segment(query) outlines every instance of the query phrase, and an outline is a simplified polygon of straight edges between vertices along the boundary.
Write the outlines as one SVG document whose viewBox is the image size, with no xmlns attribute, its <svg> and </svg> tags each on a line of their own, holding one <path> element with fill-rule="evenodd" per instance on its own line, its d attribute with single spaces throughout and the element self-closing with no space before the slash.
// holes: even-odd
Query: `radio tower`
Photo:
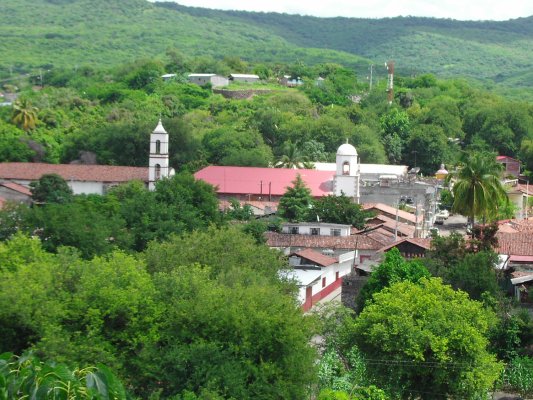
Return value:
<svg viewBox="0 0 533 400">
<path fill-rule="evenodd" d="M 388 99 L 388 104 L 391 105 L 393 101 L 394 96 L 393 89 L 394 64 L 394 61 L 390 60 L 385 63 L 385 65 L 388 71 L 387 87 Z"/>
</svg>

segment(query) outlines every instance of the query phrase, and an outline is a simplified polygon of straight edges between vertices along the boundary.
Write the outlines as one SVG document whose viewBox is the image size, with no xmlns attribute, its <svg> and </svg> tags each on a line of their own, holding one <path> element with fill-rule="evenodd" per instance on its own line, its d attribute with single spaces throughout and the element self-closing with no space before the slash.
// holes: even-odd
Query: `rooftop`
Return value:
<svg viewBox="0 0 533 400">
<path fill-rule="evenodd" d="M 224 194 L 246 195 L 250 194 L 268 196 L 269 194 L 275 196 L 282 196 L 286 191 L 287 187 L 292 187 L 292 183 L 299 174 L 311 191 L 312 196 L 319 197 L 332 194 L 333 184 L 333 174 L 328 171 L 321 171 L 306 169 L 269 168 L 247 167 L 219 166 L 209 166 L 193 174 L 196 179 L 200 179 L 217 187 L 217 192 Z"/>
<path fill-rule="evenodd" d="M 298 251 L 291 254 L 308 260 L 317 265 L 324 267 L 337 263 L 337 259 L 320 253 L 310 248 L 306 248 L 306 249 Z"/>
<path fill-rule="evenodd" d="M 142 167 L 111 166 L 99 165 L 61 164 L 32 163 L 10 162 L 12 163 L 0 163 L 0 179 L 11 180 L 23 180 L 31 181 L 38 180 L 43 174 L 56 174 L 68 181 L 118 182 L 125 182 L 135 180 L 148 181 L 148 167 Z"/>
<path fill-rule="evenodd" d="M 342 249 L 355 250 L 379 250 L 384 244 L 370 237 L 361 235 L 341 236 L 304 235 L 292 234 L 284 234 L 273 232 L 266 232 L 267 245 L 271 247 L 291 247 L 314 248 Z"/>
<path fill-rule="evenodd" d="M 0 182 L 0 186 L 2 186 L 24 195 L 31 196 L 32 196 L 31 190 L 27 188 L 27 187 L 14 182 Z"/>
</svg>

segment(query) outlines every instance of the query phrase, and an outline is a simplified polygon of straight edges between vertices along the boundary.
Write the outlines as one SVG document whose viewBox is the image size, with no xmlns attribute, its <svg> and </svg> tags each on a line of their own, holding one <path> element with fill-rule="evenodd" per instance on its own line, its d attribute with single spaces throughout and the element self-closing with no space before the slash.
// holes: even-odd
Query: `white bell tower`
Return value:
<svg viewBox="0 0 533 400">
<path fill-rule="evenodd" d="M 170 176 L 169 160 L 169 136 L 162 124 L 161 119 L 159 121 L 156 127 L 150 137 L 149 175 L 149 190 L 155 190 L 155 182 L 163 178 L 166 178 Z"/>
<path fill-rule="evenodd" d="M 342 192 L 348 197 L 352 197 L 355 203 L 359 203 L 360 199 L 360 192 L 359 188 L 360 182 L 360 170 L 358 160 L 358 155 L 355 147 L 346 142 L 338 148 L 336 156 L 336 172 L 334 182 L 334 189 L 335 195 L 340 196 Z"/>
</svg>

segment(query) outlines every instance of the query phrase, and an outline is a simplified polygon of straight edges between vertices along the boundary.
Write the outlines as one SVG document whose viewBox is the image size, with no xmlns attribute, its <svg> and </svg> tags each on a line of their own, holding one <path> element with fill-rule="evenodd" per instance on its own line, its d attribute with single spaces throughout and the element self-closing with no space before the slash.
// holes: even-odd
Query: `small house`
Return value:
<svg viewBox="0 0 533 400">
<path fill-rule="evenodd" d="M 250 74 L 232 74 L 229 76 L 229 80 L 234 82 L 249 83 L 253 83 L 258 82 L 260 81 L 260 77 L 258 75 Z"/>
<path fill-rule="evenodd" d="M 508 156 L 497 156 L 496 161 L 504 166 L 504 168 L 503 173 L 505 177 L 509 176 L 518 177 L 520 174 L 520 161 L 517 160 Z"/>
<path fill-rule="evenodd" d="M 199 73 L 195 74 L 189 74 L 188 77 L 189 82 L 201 86 L 208 84 L 210 84 L 214 87 L 224 87 L 229 85 L 229 81 L 226 77 L 215 74 L 210 74 Z"/>
</svg>

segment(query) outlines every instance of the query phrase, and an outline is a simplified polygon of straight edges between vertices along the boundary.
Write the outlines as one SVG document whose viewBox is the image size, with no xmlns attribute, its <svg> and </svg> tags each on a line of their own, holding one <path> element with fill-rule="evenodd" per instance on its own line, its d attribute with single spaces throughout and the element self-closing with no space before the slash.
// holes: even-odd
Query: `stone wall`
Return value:
<svg viewBox="0 0 533 400">
<path fill-rule="evenodd" d="M 272 91 L 268 89 L 261 89 L 239 90 L 213 89 L 213 93 L 220 94 L 224 97 L 230 99 L 248 99 L 252 97 L 257 94 L 266 94 Z"/>
<path fill-rule="evenodd" d="M 344 276 L 342 285 L 341 296 L 341 301 L 343 305 L 347 307 L 355 310 L 356 306 L 356 300 L 362 288 L 366 283 L 369 277 L 365 276 L 359 276 L 353 272 L 348 275 Z"/>
</svg>

